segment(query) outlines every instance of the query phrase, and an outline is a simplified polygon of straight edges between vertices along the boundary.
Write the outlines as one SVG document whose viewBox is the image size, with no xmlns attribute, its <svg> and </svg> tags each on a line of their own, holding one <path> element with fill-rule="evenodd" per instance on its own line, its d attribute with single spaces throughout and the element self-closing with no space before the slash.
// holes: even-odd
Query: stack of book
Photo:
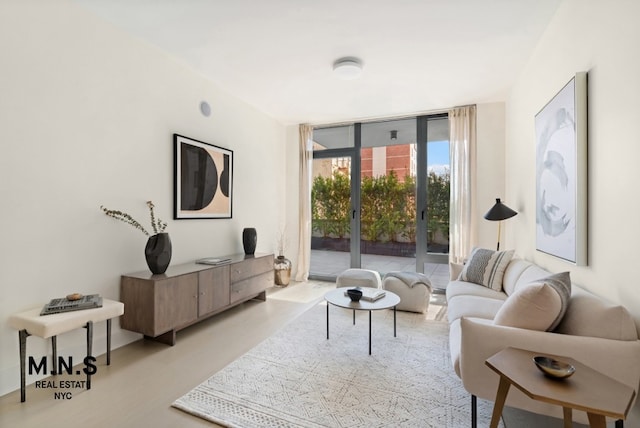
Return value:
<svg viewBox="0 0 640 428">
<path fill-rule="evenodd" d="M 229 262 L 232 260 L 229 258 L 202 258 L 204 259 L 200 259 L 196 260 L 196 263 L 200 264 L 215 265 L 224 264 Z"/>
<path fill-rule="evenodd" d="M 102 297 L 98 294 L 93 294 L 80 297 L 79 299 L 74 300 L 70 300 L 67 298 L 59 298 L 53 299 L 47 304 L 43 308 L 40 315 L 47 315 L 65 312 L 95 308 L 102 307 Z"/>
</svg>

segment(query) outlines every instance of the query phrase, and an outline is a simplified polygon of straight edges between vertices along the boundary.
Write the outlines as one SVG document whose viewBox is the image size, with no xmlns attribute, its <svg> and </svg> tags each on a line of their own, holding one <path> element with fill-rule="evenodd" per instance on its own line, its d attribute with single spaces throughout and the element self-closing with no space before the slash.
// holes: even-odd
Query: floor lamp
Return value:
<svg viewBox="0 0 640 428">
<path fill-rule="evenodd" d="M 496 198 L 496 202 L 494 206 L 485 214 L 484 218 L 491 221 L 498 221 L 498 232 L 497 247 L 497 251 L 499 251 L 500 241 L 501 221 L 513 217 L 518 213 L 505 205 L 501 202 L 500 198 Z"/>
</svg>

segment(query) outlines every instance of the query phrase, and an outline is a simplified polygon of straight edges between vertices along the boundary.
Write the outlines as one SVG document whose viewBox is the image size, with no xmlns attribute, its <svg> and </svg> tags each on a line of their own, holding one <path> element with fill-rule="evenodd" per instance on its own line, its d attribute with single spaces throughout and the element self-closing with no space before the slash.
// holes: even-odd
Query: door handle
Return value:
<svg viewBox="0 0 640 428">
<path fill-rule="evenodd" d="M 425 212 L 423 209 L 421 212 L 421 220 L 425 221 L 424 220 L 424 216 Z"/>
<path fill-rule="evenodd" d="M 355 219 L 356 214 L 356 210 L 352 210 L 352 219 Z"/>
</svg>

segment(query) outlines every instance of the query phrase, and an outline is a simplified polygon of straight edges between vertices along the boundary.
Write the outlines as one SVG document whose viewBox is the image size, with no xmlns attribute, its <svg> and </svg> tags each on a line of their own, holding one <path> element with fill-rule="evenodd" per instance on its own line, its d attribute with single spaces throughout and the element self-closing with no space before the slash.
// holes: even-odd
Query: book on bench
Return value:
<svg viewBox="0 0 640 428">
<path fill-rule="evenodd" d="M 43 308 L 40 315 L 47 315 L 65 312 L 95 308 L 102 307 L 102 297 L 98 294 L 93 294 L 84 296 L 77 300 L 68 300 L 66 297 L 53 299 L 47 304 Z"/>
<path fill-rule="evenodd" d="M 386 294 L 385 290 L 368 287 L 348 287 L 347 289 L 356 289 L 362 291 L 362 295 L 361 300 L 373 302 L 383 298 Z M 346 289 L 344 293 L 346 297 L 348 295 Z"/>
</svg>

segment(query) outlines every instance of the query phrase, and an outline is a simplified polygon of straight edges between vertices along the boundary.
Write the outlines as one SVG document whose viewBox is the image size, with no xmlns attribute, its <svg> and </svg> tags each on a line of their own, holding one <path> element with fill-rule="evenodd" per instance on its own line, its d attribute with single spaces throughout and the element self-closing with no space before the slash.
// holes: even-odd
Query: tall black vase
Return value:
<svg viewBox="0 0 640 428">
<path fill-rule="evenodd" d="M 172 245 L 168 233 L 159 233 L 150 237 L 149 238 L 145 248 L 145 255 L 146 261 L 150 270 L 153 274 L 163 274 L 167 269 L 171 260 L 172 250 Z"/>
<path fill-rule="evenodd" d="M 255 228 L 245 228 L 243 230 L 242 239 L 244 251 L 246 255 L 254 255 L 257 243 L 257 233 Z"/>
</svg>

